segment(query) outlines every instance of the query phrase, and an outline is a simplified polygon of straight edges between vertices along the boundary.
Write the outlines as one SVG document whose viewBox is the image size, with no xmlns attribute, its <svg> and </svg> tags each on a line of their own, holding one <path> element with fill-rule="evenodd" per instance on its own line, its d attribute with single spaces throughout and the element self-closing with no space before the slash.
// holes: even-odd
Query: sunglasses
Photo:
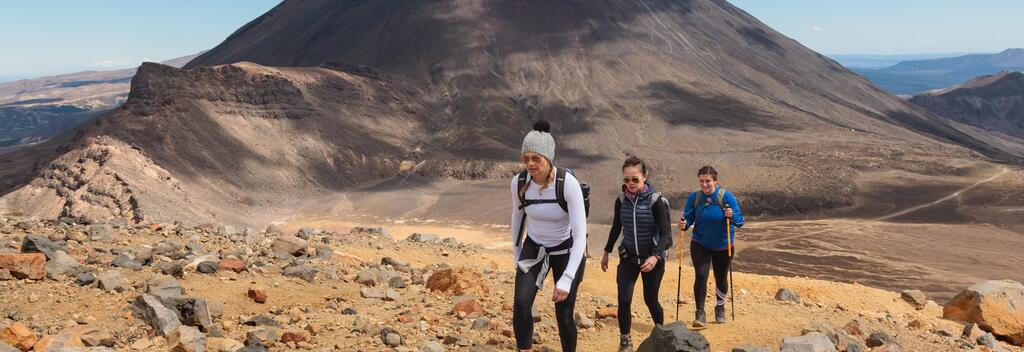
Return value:
<svg viewBox="0 0 1024 352">
<path fill-rule="evenodd" d="M 522 156 L 521 159 L 524 164 L 525 164 L 532 161 L 534 163 L 541 163 L 544 159 L 544 157 L 540 155 L 533 155 L 531 156 Z"/>
<path fill-rule="evenodd" d="M 639 177 L 633 177 L 631 178 L 623 178 L 623 183 L 627 184 L 634 183 L 640 183 L 640 181 L 641 181 Z"/>
</svg>

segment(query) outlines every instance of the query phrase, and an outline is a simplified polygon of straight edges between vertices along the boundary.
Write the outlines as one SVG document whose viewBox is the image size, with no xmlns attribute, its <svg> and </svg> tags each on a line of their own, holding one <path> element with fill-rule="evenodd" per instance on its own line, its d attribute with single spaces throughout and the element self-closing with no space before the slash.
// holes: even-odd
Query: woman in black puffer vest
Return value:
<svg viewBox="0 0 1024 352">
<path fill-rule="evenodd" d="M 618 293 L 618 316 L 620 332 L 620 351 L 633 351 L 630 337 L 631 319 L 631 306 L 634 289 L 638 276 L 643 280 L 643 297 L 655 324 L 664 324 L 663 309 L 658 300 L 658 293 L 665 270 L 665 256 L 671 233 L 668 204 L 647 180 L 647 168 L 645 162 L 634 156 L 626 159 L 622 167 L 623 177 L 623 192 L 617 199 L 614 206 L 615 212 L 612 226 L 601 262 L 602 271 L 607 271 L 609 255 L 621 232 L 622 240 L 619 246 L 620 261 L 617 268 L 616 278 Z"/>
</svg>

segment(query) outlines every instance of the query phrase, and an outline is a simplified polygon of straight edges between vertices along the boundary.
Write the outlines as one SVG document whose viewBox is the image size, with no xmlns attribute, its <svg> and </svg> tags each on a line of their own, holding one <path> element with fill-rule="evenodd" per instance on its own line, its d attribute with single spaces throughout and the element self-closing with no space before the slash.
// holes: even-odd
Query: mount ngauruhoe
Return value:
<svg viewBox="0 0 1024 352">
<path fill-rule="evenodd" d="M 678 205 L 685 193 L 695 189 L 695 171 L 706 163 L 720 168 L 725 185 L 742 196 L 746 213 L 756 215 L 866 214 L 907 201 L 891 192 L 914 191 L 913 179 L 943 185 L 946 179 L 988 169 L 995 162 L 1019 162 L 1024 152 L 981 131 L 927 112 L 886 93 L 845 68 L 769 28 L 745 12 L 721 0 L 625 1 L 446 0 L 432 1 L 286 1 L 236 31 L 221 44 L 180 68 L 145 63 L 133 79 L 127 103 L 87 126 L 42 145 L 2 156 L 0 210 L 47 217 L 112 218 L 259 223 L 327 198 L 355 212 L 507 222 L 508 177 L 519 168 L 517 157 L 522 137 L 534 120 L 549 119 L 558 145 L 556 165 L 571 166 L 594 187 L 594 202 L 604 208 L 617 193 L 621 160 L 632 153 L 651 161 L 653 182 Z M 358 198 L 371 192 L 404 195 L 407 199 Z M 599 211 L 594 217 L 599 222 L 611 212 Z"/>
</svg>

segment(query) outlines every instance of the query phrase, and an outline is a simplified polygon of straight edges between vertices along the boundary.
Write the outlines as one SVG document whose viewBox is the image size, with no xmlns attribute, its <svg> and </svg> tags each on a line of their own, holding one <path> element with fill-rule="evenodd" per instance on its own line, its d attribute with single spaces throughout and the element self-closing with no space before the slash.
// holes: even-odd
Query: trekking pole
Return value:
<svg viewBox="0 0 1024 352">
<path fill-rule="evenodd" d="M 677 259 L 678 263 L 677 286 L 676 309 L 676 322 L 680 321 L 679 320 L 679 310 L 681 303 L 681 276 L 683 256 L 683 242 L 685 235 L 685 229 L 680 227 L 679 232 L 680 239 L 678 243 L 679 251 L 679 255 Z"/>
<path fill-rule="evenodd" d="M 726 234 L 728 247 L 728 251 L 727 253 L 730 260 L 729 263 L 729 287 L 731 311 L 732 320 L 735 321 L 735 304 L 733 284 L 732 266 L 733 254 L 732 229 L 731 228 L 731 218 L 727 217 L 726 220 Z M 725 204 L 725 208 L 728 209 L 730 208 L 728 204 Z"/>
</svg>

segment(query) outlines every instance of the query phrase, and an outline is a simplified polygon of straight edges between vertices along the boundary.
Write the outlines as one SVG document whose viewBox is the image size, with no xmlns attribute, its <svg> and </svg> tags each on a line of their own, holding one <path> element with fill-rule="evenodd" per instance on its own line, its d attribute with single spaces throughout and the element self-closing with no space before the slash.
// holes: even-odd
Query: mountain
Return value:
<svg viewBox="0 0 1024 352">
<path fill-rule="evenodd" d="M 854 69 L 860 74 L 877 85 L 894 94 L 907 95 L 913 95 L 930 90 L 948 87 L 984 75 L 991 75 L 1003 71 L 1024 71 L 1024 49 L 1008 49 L 1002 52 L 994 54 L 974 54 L 955 57 L 923 60 L 905 61 L 892 66 L 880 69 Z"/>
<path fill-rule="evenodd" d="M 632 153 L 649 160 L 658 188 L 677 203 L 694 188 L 694 172 L 703 164 L 717 165 L 728 187 L 744 196 L 747 214 L 792 216 L 879 211 L 877 204 L 906 201 L 868 189 L 910 187 L 901 182 L 877 186 L 872 175 L 931 178 L 963 176 L 970 164 L 982 169 L 993 160 L 1018 161 L 1024 152 L 994 142 L 992 135 L 929 113 L 890 95 L 835 62 L 782 35 L 725 1 L 494 1 L 480 4 L 457 1 L 307 1 L 289 0 L 242 27 L 217 46 L 180 68 L 145 63 L 132 81 L 128 102 L 88 126 L 33 148 L 12 152 L 0 159 L 12 167 L 0 171 L 0 208 L 45 217 L 179 219 L 188 222 L 262 223 L 316 206 L 326 211 L 458 219 L 497 223 L 507 221 L 508 177 L 521 167 L 516 160 L 523 135 L 537 118 L 551 120 L 558 145 L 556 164 L 575 167 L 584 179 L 595 186 L 594 204 L 610 204 L 617 191 L 621 160 Z M 593 220 L 608 220 L 605 211 Z"/>
<path fill-rule="evenodd" d="M 994 75 L 980 77 L 950 88 L 926 92 L 911 98 L 911 102 L 935 113 L 966 124 L 1024 139 L 1024 72 L 1005 71 Z"/>
<path fill-rule="evenodd" d="M 827 56 L 843 65 L 845 67 L 852 69 L 879 69 L 889 67 L 905 61 L 931 59 L 943 58 L 966 55 L 969 53 L 924 53 L 922 54 L 832 54 Z"/>
<path fill-rule="evenodd" d="M 82 124 L 123 103 L 128 95 L 129 83 L 136 70 L 132 69 L 109 71 L 90 71 L 23 80 L 0 84 L 0 147 L 36 142 L 50 138 Z M 176 67 L 181 67 L 200 54 L 196 54 L 165 61 L 162 63 Z"/>
</svg>

